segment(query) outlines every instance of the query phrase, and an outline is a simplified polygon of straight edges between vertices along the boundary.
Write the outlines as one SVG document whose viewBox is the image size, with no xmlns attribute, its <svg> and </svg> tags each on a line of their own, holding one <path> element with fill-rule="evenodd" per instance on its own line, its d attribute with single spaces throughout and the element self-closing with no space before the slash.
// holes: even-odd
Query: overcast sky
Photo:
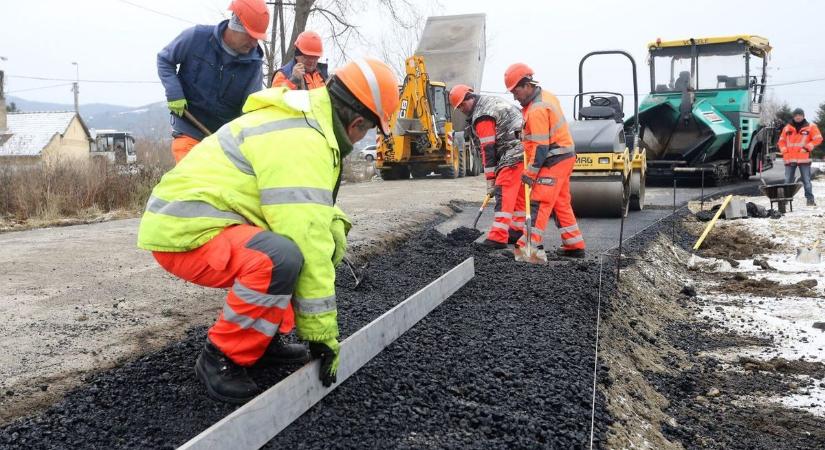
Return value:
<svg viewBox="0 0 825 450">
<path fill-rule="evenodd" d="M 577 66 L 580 58 L 590 50 L 618 48 L 632 52 L 639 65 L 639 83 L 642 93 L 649 91 L 646 44 L 660 36 L 663 40 L 721 35 L 756 34 L 769 38 L 774 49 L 770 63 L 770 83 L 782 83 L 825 78 L 825 54 L 821 50 L 819 24 L 825 16 L 825 1 L 795 0 L 791 9 L 776 1 L 752 0 L 748 2 L 645 0 L 626 2 L 604 0 L 504 2 L 500 0 L 441 0 L 440 14 L 486 13 L 488 44 L 483 89 L 503 92 L 503 70 L 515 60 L 531 64 L 543 85 L 561 95 L 577 92 Z M 157 82 L 156 53 L 190 23 L 160 14 L 164 13 L 194 23 L 215 23 L 221 20 L 229 0 L 87 0 L 81 1 L 41 0 L 25 2 L 0 1 L 0 56 L 7 58 L 0 66 L 7 73 L 7 93 L 32 100 L 72 103 L 69 81 L 24 79 L 19 76 L 61 79 L 75 79 L 74 61 L 79 63 L 80 80 L 145 81 L 149 83 L 94 83 L 81 81 L 81 103 L 108 103 L 136 106 L 164 100 L 163 90 Z M 805 108 L 812 117 L 819 103 L 825 102 L 825 80 L 772 88 L 776 99 Z M 589 65 L 588 87 L 630 91 L 630 75 L 620 60 L 609 59 Z M 355 19 L 370 40 L 393 38 L 378 25 L 369 10 Z M 370 48 L 354 48 L 353 55 L 370 55 Z M 562 103 L 569 109 L 572 100 L 565 96 Z M 158 12 L 141 9 L 128 3 L 135 3 Z"/>
</svg>

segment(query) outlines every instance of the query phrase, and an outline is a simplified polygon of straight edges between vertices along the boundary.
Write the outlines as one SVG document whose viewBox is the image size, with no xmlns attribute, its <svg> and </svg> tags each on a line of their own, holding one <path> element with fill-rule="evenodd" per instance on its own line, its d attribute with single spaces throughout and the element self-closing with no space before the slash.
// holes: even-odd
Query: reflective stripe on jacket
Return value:
<svg viewBox="0 0 825 450">
<path fill-rule="evenodd" d="M 334 206 L 334 196 L 341 169 L 341 150 L 349 151 L 349 141 L 338 144 L 335 132 L 333 114 L 327 90 L 289 91 L 285 88 L 273 88 L 251 95 L 244 108 L 244 115 L 232 121 L 198 144 L 182 162 L 166 174 L 152 192 L 138 231 L 138 246 L 149 251 L 182 252 L 197 248 L 210 240 L 226 227 L 245 222 L 270 230 L 295 242 L 304 256 L 304 264 L 297 282 L 293 301 L 299 338 L 310 341 L 321 341 L 338 336 L 335 290 L 335 270 L 332 260 L 335 244 L 330 228 L 335 217 L 346 220 L 344 213 Z M 304 114 L 298 108 L 302 102 L 309 106 Z"/>
<path fill-rule="evenodd" d="M 811 153 L 815 147 L 819 145 L 823 142 L 823 138 L 816 124 L 810 123 L 806 121 L 798 128 L 792 123 L 787 124 L 783 129 L 777 144 L 782 155 L 785 164 L 811 164 Z"/>
<path fill-rule="evenodd" d="M 495 137 L 487 136 L 485 140 L 478 139 L 483 151 L 490 144 L 494 145 L 494 151 L 486 151 L 494 158 L 485 158 L 485 172 L 488 176 L 491 171 L 497 172 L 503 168 L 512 166 L 522 162 L 524 148 L 518 135 L 523 127 L 523 119 L 517 108 L 502 98 L 486 95 L 477 95 L 470 119 L 474 129 L 476 124 L 485 118 L 493 119 L 495 123 Z"/>
<path fill-rule="evenodd" d="M 557 97 L 541 88 L 537 88 L 537 92 L 522 110 L 525 123 L 522 138 L 528 158 L 532 162 L 526 170 L 535 174 L 543 166 L 551 166 L 564 159 L 575 157 L 575 146 L 568 125 Z"/>
</svg>

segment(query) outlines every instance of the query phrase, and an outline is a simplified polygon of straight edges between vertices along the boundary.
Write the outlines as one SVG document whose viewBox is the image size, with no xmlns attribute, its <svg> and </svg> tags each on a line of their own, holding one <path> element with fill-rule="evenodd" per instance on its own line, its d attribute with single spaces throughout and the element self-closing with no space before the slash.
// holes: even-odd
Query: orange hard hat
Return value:
<svg viewBox="0 0 825 450">
<path fill-rule="evenodd" d="M 532 79 L 534 72 L 530 67 L 523 63 L 514 63 L 507 68 L 504 75 L 504 81 L 507 91 L 512 91 L 522 79 L 527 78 Z"/>
<path fill-rule="evenodd" d="M 361 104 L 374 114 L 379 120 L 379 126 L 383 134 L 389 135 L 389 119 L 399 105 L 398 82 L 391 68 L 383 62 L 373 59 L 359 59 L 350 62 L 335 71 L 335 75 L 353 96 Z"/>
<path fill-rule="evenodd" d="M 295 43 L 295 47 L 303 54 L 309 56 L 322 57 L 323 49 L 321 38 L 319 34 L 313 31 L 304 31 L 297 36 Z"/>
<path fill-rule="evenodd" d="M 459 104 L 465 100 L 467 94 L 473 92 L 473 90 L 469 85 L 459 84 L 454 86 L 451 90 L 449 94 L 449 100 L 451 105 L 454 109 L 458 108 Z"/>
<path fill-rule="evenodd" d="M 269 12 L 264 0 L 233 0 L 228 9 L 236 15 L 244 27 L 247 33 L 252 37 L 259 40 L 265 40 L 266 36 L 266 32 L 269 24 Z"/>
</svg>

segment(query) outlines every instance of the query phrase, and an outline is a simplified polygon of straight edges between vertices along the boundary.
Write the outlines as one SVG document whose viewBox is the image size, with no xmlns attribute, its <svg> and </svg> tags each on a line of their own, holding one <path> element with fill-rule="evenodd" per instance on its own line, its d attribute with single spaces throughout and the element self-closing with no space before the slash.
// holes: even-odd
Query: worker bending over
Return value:
<svg viewBox="0 0 825 450">
<path fill-rule="evenodd" d="M 278 69 L 273 77 L 272 87 L 284 86 L 290 89 L 312 89 L 324 86 L 328 77 L 326 68 L 326 64 L 319 64 L 318 62 L 323 53 L 323 48 L 321 38 L 315 31 L 305 31 L 299 34 L 294 44 L 295 52 L 295 58 L 284 66 Z"/>
<path fill-rule="evenodd" d="M 804 192 L 807 202 L 807 206 L 816 206 L 811 183 L 811 154 L 814 149 L 823 142 L 823 138 L 816 124 L 810 123 L 805 119 L 804 111 L 797 107 L 793 112 L 792 120 L 782 130 L 777 143 L 785 165 L 785 183 L 789 184 L 794 182 L 795 173 L 798 166 L 804 188 Z"/>
<path fill-rule="evenodd" d="M 568 126 L 558 99 L 551 93 L 542 89 L 533 78 L 535 72 L 524 63 L 515 63 L 506 70 L 504 78 L 506 88 L 523 107 L 524 127 L 522 138 L 529 165 L 523 173 L 522 180 L 531 187 L 531 208 L 535 211 L 531 237 L 534 248 L 543 249 L 543 234 L 552 214 L 561 234 L 562 247 L 556 251 L 558 256 L 585 257 L 585 243 L 571 206 L 570 179 L 575 162 L 575 148 Z M 522 236 L 516 245 L 520 248 L 526 247 L 526 236 Z"/>
<path fill-rule="evenodd" d="M 209 130 L 213 132 L 225 124 L 241 115 L 241 110 L 248 96 L 262 89 L 262 59 L 264 54 L 257 41 L 264 39 L 269 21 L 269 13 L 264 0 L 233 0 L 229 7 L 232 17 L 214 26 L 199 25 L 185 30 L 157 55 L 157 70 L 166 93 L 173 131 L 172 153 L 176 163 L 180 162 L 197 143 L 203 139 L 204 134 L 199 128 L 184 117 L 184 109 L 188 111 Z"/>
<path fill-rule="evenodd" d="M 481 245 L 494 249 L 505 249 L 508 243 L 515 243 L 523 233 L 525 217 L 525 203 L 521 180 L 523 169 L 523 155 L 524 149 L 519 136 L 523 122 L 522 116 L 517 108 L 499 97 L 475 94 L 469 86 L 460 84 L 453 87 L 450 92 L 450 104 L 468 117 L 472 132 L 480 145 L 488 195 L 494 195 L 496 199 L 494 220 L 487 237 Z"/>
<path fill-rule="evenodd" d="M 195 364 L 196 375 L 205 385 L 210 398 L 240 404 L 259 394 L 259 388 L 244 369 L 260 361 L 265 364 L 295 354 L 278 336 L 292 328 L 292 307 L 298 337 L 308 342 L 311 355 L 322 359 L 320 378 L 327 387 L 336 380 L 339 350 L 334 268 L 344 258 L 350 221 L 335 203 L 341 180 L 342 160 L 365 134 L 378 124 L 382 133 L 389 133 L 388 120 L 398 103 L 397 81 L 388 65 L 372 59 L 350 62 L 339 69 L 326 87 L 300 92 L 276 87 L 252 94 L 244 105 L 244 115 L 226 124 L 195 147 L 191 154 L 164 176 L 152 192 L 140 224 L 137 246 L 151 251 L 162 268 L 183 279 L 203 286 L 229 289 L 222 311 L 208 333 L 206 343 Z"/>
</svg>

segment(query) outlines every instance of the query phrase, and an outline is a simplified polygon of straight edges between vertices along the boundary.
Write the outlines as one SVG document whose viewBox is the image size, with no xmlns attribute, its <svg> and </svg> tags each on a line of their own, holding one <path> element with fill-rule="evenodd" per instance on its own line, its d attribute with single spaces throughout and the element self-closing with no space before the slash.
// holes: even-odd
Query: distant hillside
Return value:
<svg viewBox="0 0 825 450">
<path fill-rule="evenodd" d="M 164 102 L 159 102 L 139 107 L 133 107 L 96 103 L 80 105 L 80 112 L 83 119 L 90 128 L 105 129 L 113 129 L 132 132 L 137 136 L 142 138 L 159 137 L 166 138 L 170 133 L 168 111 Z M 31 101 L 10 95 L 6 100 L 8 105 L 14 103 L 17 109 L 22 112 L 49 111 L 70 111 L 74 109 L 74 105 Z"/>
</svg>

